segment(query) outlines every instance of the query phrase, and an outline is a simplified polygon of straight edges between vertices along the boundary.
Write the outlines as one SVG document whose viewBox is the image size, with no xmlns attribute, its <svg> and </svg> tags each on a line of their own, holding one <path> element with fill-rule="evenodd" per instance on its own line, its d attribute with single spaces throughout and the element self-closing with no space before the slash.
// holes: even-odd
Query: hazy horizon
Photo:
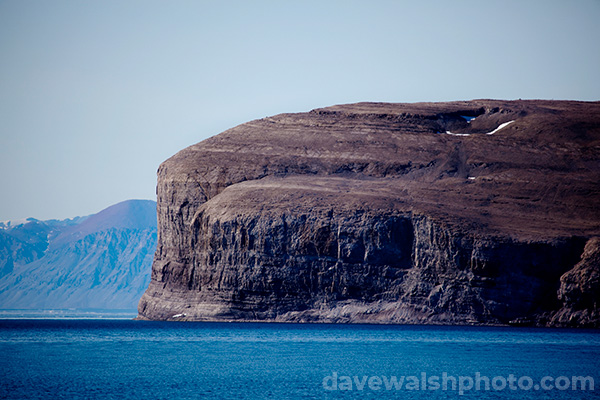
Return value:
<svg viewBox="0 0 600 400">
<path fill-rule="evenodd" d="M 101 1 L 0 1 L 0 188 L 0 221 L 33 217 L 41 220 L 90 215 L 125 199 L 155 199 L 156 171 L 160 163 L 184 148 L 246 121 L 286 112 L 300 112 L 330 105 L 365 101 L 400 102 L 469 100 L 481 98 L 512 99 L 545 99 L 595 101 L 600 100 L 600 48 L 600 2 L 591 0 L 575 2 L 550 1 L 440 2 L 362 1 L 252 2 L 230 1 L 217 2 Z"/>
</svg>

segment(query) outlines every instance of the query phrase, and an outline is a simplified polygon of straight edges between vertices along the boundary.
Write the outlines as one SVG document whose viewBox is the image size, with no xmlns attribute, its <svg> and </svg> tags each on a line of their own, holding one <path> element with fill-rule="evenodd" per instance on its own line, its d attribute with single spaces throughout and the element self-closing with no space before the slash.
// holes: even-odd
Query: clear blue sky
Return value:
<svg viewBox="0 0 600 400">
<path fill-rule="evenodd" d="M 284 112 L 299 112 L 329 105 L 362 101 L 408 102 L 490 98 L 530 98 L 600 100 L 600 0 L 554 1 L 234 1 L 96 1 L 0 0 L 0 220 L 32 216 L 41 219 L 62 218 L 91 214 L 117 202 L 133 198 L 155 199 L 156 170 L 161 162 L 183 148 L 246 121 Z"/>
</svg>

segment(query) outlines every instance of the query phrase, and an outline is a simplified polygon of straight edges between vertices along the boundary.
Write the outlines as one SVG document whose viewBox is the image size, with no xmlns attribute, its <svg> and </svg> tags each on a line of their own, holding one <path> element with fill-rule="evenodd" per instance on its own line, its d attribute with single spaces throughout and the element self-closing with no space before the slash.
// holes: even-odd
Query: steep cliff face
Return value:
<svg viewBox="0 0 600 400">
<path fill-rule="evenodd" d="M 184 150 L 162 164 L 158 174 L 158 244 L 153 265 L 151 283 L 138 305 L 139 317 L 151 319 L 457 323 L 508 323 L 550 325 L 598 326 L 597 295 L 598 256 L 596 236 L 600 236 L 600 103 L 537 101 L 483 101 L 411 104 L 365 103 L 332 107 L 299 114 L 285 114 L 246 123 Z"/>
</svg>

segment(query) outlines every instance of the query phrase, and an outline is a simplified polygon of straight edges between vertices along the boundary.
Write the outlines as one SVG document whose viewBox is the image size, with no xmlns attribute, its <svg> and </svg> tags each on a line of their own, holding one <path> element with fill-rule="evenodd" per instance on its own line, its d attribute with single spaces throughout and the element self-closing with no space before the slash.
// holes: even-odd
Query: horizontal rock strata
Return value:
<svg viewBox="0 0 600 400">
<path fill-rule="evenodd" d="M 166 320 L 232 320 L 401 323 L 524 324 L 555 326 L 599 326 L 598 300 L 600 207 L 600 103 L 553 101 L 480 101 L 407 104 L 364 103 L 331 107 L 298 114 L 283 114 L 243 124 L 179 152 L 160 166 L 158 174 L 158 242 L 150 285 L 139 303 L 139 318 Z"/>
</svg>

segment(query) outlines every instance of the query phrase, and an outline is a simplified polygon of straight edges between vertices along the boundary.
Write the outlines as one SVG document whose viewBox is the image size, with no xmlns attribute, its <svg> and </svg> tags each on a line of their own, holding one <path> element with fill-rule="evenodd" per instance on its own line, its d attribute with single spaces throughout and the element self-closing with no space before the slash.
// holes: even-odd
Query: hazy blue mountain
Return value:
<svg viewBox="0 0 600 400">
<path fill-rule="evenodd" d="M 84 221 L 88 217 L 77 217 L 72 219 L 42 221 L 32 218 L 16 221 L 8 221 L 0 222 L 0 278 L 13 271 L 15 265 L 24 265 L 36 260 L 43 256 L 48 247 L 50 241 L 63 231 Z"/>
<path fill-rule="evenodd" d="M 89 309 L 135 309 L 138 301 L 149 282 L 152 259 L 156 245 L 156 202 L 144 200 L 130 200 L 116 204 L 90 217 L 59 221 L 41 221 L 29 219 L 23 223 L 4 223 L 0 228 L 0 309 L 62 309 L 66 308 Z"/>
</svg>

